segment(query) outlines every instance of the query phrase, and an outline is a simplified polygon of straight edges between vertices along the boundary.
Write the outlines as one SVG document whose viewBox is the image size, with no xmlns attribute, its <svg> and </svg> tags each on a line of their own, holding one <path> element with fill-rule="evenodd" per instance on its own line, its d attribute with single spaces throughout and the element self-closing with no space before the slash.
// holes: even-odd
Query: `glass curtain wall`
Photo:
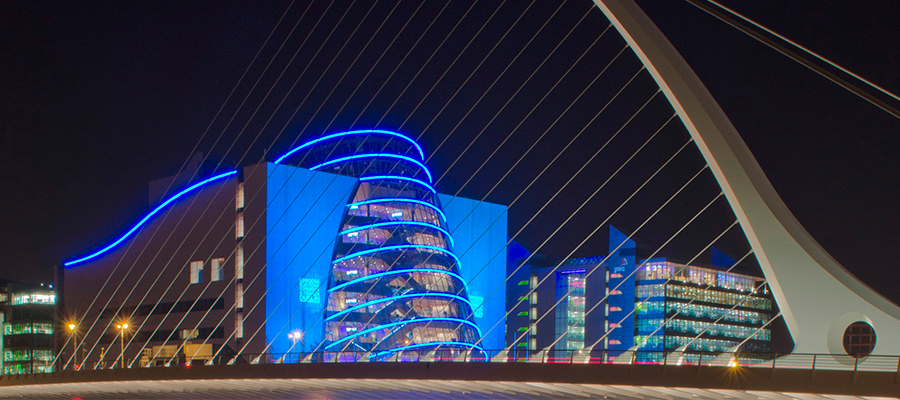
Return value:
<svg viewBox="0 0 900 400">
<path fill-rule="evenodd" d="M 422 163 L 424 156 L 415 141 L 396 133 L 383 131 L 358 131 L 327 136 L 314 142 L 304 153 L 294 154 L 291 158 L 304 159 L 298 164 L 309 169 L 357 177 L 361 182 L 348 202 L 333 253 L 331 274 L 328 281 L 324 348 L 326 360 L 351 361 L 364 357 L 373 361 L 387 358 L 416 359 L 436 350 L 439 357 L 458 357 L 461 352 L 476 349 L 469 357 L 480 357 L 481 350 L 477 343 L 482 335 L 474 320 L 465 282 L 459 273 L 459 264 L 436 191 L 431 185 L 431 174 Z"/>
</svg>

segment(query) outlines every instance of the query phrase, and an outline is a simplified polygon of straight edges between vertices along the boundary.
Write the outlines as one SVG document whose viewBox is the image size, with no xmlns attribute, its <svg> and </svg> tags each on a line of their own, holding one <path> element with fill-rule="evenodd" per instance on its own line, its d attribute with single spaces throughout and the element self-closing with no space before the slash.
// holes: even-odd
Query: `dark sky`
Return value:
<svg viewBox="0 0 900 400">
<path fill-rule="evenodd" d="M 35 281 L 52 279 L 52 265 L 108 243 L 147 212 L 147 181 L 175 174 L 197 144 L 221 168 L 270 160 L 287 150 L 295 140 L 352 127 L 398 129 L 421 140 L 436 176 L 448 173 L 438 190 L 480 199 L 543 131 L 549 134 L 516 171 L 517 182 L 504 181 L 487 200 L 508 204 L 617 89 L 638 69 L 631 54 L 623 55 L 573 109 L 551 129 L 554 118 L 621 48 L 621 39 L 608 32 L 519 129 L 521 120 L 607 25 L 595 8 L 507 108 L 501 107 L 592 4 L 588 0 L 568 2 L 505 74 L 503 70 L 556 9 L 556 2 L 538 2 L 513 26 L 529 2 L 506 3 L 452 68 L 447 68 L 500 2 L 478 2 L 464 19 L 469 2 L 452 2 L 438 17 L 444 2 L 372 3 L 360 2 L 343 16 L 349 3 L 314 2 L 291 36 L 287 35 L 309 4 L 297 1 L 216 119 L 217 112 L 289 4 L 285 2 L 182 1 L 126 2 L 0 2 L 0 80 L 0 163 L 2 169 L 0 277 Z M 896 260 L 900 259 L 900 171 L 896 159 L 900 121 L 681 0 L 639 2 L 699 75 L 737 128 L 789 208 L 820 243 L 850 271 L 895 301 L 900 301 Z M 726 1 L 730 6 L 895 93 L 900 91 L 900 33 L 897 2 L 800 1 Z M 510 226 L 516 229 L 656 90 L 644 75 L 629 90 L 552 169 L 510 210 Z M 628 137 L 602 156 L 603 164 L 562 194 L 568 200 L 556 203 L 523 233 L 522 240 L 534 247 L 646 138 L 669 117 L 660 97 L 622 133 Z M 610 212 L 680 145 L 684 131 L 667 127 L 639 165 L 610 183 L 600 206 L 590 202 L 585 215 L 550 241 L 546 251 L 564 256 Z M 682 178 L 663 174 L 660 179 L 672 180 L 637 205 L 667 196 L 696 171 L 697 154 L 678 162 Z M 644 218 L 636 210 L 626 210 L 611 221 L 629 232 Z M 637 235 L 652 247 L 660 245 L 668 236 L 662 224 Z M 723 225 L 706 221 L 707 233 L 677 245 L 699 249 Z M 515 133 L 471 184 L 464 183 L 510 131 Z M 698 209 L 681 203 L 666 220 L 676 227 Z M 705 174 L 691 194 L 704 205 L 714 184 Z M 575 255 L 604 254 L 605 238 L 592 240 Z M 722 247 L 738 258 L 747 249 L 723 243 Z M 477 137 L 476 145 L 450 169 L 455 159 Z M 437 53 L 438 45 L 461 19 L 460 26 Z M 512 25 L 514 29 L 492 53 L 492 47 Z M 480 97 L 496 78 L 498 84 L 479 102 Z M 471 72 L 476 71 L 455 97 L 454 93 Z"/>
</svg>

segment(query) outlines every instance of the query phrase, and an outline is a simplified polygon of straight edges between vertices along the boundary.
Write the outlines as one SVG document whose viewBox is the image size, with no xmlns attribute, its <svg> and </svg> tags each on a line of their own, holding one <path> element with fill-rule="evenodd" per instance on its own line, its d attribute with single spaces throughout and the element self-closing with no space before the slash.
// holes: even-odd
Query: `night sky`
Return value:
<svg viewBox="0 0 900 400">
<path fill-rule="evenodd" d="M 397 129 L 419 139 L 428 154 L 440 191 L 481 199 L 542 132 L 548 135 L 486 199 L 508 205 L 639 67 L 632 54 L 624 54 L 556 125 L 552 122 L 624 45 L 611 29 L 520 127 L 515 128 L 608 24 L 588 0 L 560 3 L 513 1 L 504 4 L 454 65 L 455 58 L 501 3 L 469 2 L 419 2 L 342 3 L 270 2 L 64 2 L 0 1 L 0 94 L 0 134 L 2 257 L 0 277 L 30 281 L 50 281 L 54 265 L 109 243 L 147 212 L 148 181 L 175 174 L 195 148 L 209 155 L 210 171 L 275 159 L 295 142 L 350 128 Z M 691 65 L 731 119 L 788 207 L 823 247 L 856 276 L 896 302 L 900 302 L 896 264 L 900 257 L 900 169 L 896 161 L 899 120 L 681 0 L 638 2 Z M 897 2 L 797 1 L 725 1 L 727 5 L 895 93 L 900 91 L 900 31 Z M 652 82 L 644 73 L 562 158 L 510 211 L 510 228 L 517 230 L 585 160 L 655 92 Z M 660 95 L 622 132 L 623 136 L 558 201 L 523 231 L 521 240 L 534 249 L 671 114 Z M 546 252 L 564 256 L 688 138 L 675 119 L 632 166 L 624 170 L 574 221 L 548 242 Z M 691 147 L 644 197 L 629 204 L 654 208 L 698 170 L 699 154 Z M 730 222 L 724 201 L 717 202 L 711 220 L 700 223 L 705 233 L 691 233 L 667 253 L 687 260 Z M 654 249 L 699 208 L 690 201 L 677 201 L 664 219 L 636 236 Z M 706 204 L 717 189 L 708 171 L 689 191 L 693 202 Z M 635 229 L 650 211 L 628 208 L 610 221 L 627 232 Z M 587 16 L 512 102 L 502 107 L 554 47 L 586 12 Z M 602 233 L 574 251 L 576 256 L 606 254 Z M 733 233 L 719 246 L 737 258 L 748 250 Z M 228 101 L 229 95 L 284 12 L 284 18 Z M 512 136 L 468 185 L 466 181 L 510 132 Z M 524 47 L 551 14 L 553 18 L 528 48 Z M 434 52 L 458 21 L 463 21 L 439 51 Z M 492 52 L 492 48 L 512 25 L 510 33 Z M 475 145 L 454 164 L 469 143 Z"/>
</svg>

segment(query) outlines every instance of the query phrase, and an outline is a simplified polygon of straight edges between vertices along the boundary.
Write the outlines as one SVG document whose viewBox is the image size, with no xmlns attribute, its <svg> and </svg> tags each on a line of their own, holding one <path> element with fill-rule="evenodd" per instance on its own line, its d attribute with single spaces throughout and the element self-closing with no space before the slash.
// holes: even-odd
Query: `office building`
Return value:
<svg viewBox="0 0 900 400">
<path fill-rule="evenodd" d="M 52 372 L 54 355 L 54 332 L 56 328 L 56 296 L 52 285 L 19 283 L 4 281 L 0 281 L 0 342 L 0 371 L 4 374 L 26 374 Z"/>
<path fill-rule="evenodd" d="M 734 272 L 726 272 L 735 262 L 716 249 L 712 250 L 711 267 L 682 264 L 661 258 L 640 259 L 637 243 L 614 228 L 610 227 L 609 256 L 563 259 L 530 253 L 520 245 L 510 245 L 508 270 L 511 276 L 507 286 L 508 305 L 512 310 L 508 319 L 507 342 L 511 349 L 532 351 L 545 349 L 566 351 L 607 350 L 606 356 L 611 359 L 624 354 L 638 362 L 661 362 L 665 352 L 682 351 L 688 361 L 695 360 L 697 354 L 729 351 L 738 348 L 743 352 L 769 352 L 772 336 L 768 323 L 775 315 L 773 299 L 762 278 Z"/>
</svg>

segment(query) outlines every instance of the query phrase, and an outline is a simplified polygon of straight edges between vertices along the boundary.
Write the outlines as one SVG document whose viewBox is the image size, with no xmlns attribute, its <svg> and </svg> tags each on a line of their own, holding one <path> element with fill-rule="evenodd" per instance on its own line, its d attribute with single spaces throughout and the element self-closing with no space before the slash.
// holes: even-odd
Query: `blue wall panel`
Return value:
<svg viewBox="0 0 900 400">
<path fill-rule="evenodd" d="M 304 331 L 304 340 L 293 348 L 292 352 L 311 351 L 323 340 L 322 316 L 326 300 L 326 291 L 334 245 L 346 204 L 357 183 L 357 179 L 323 172 L 315 172 L 291 166 L 268 163 L 266 228 L 268 233 L 266 241 L 266 282 L 268 290 L 266 297 L 266 341 L 271 344 L 270 352 L 274 354 L 285 352 L 292 346 L 288 334 L 295 331 Z"/>
<path fill-rule="evenodd" d="M 507 206 L 447 195 L 440 194 L 439 197 L 448 220 L 448 227 L 455 241 L 454 251 L 461 259 L 460 274 L 467 280 L 469 288 L 469 298 L 476 308 L 481 303 L 482 307 L 475 312 L 475 321 L 482 330 L 484 336 L 481 344 L 484 349 L 493 350 L 505 348 L 506 280 L 507 258 Z"/>
</svg>

